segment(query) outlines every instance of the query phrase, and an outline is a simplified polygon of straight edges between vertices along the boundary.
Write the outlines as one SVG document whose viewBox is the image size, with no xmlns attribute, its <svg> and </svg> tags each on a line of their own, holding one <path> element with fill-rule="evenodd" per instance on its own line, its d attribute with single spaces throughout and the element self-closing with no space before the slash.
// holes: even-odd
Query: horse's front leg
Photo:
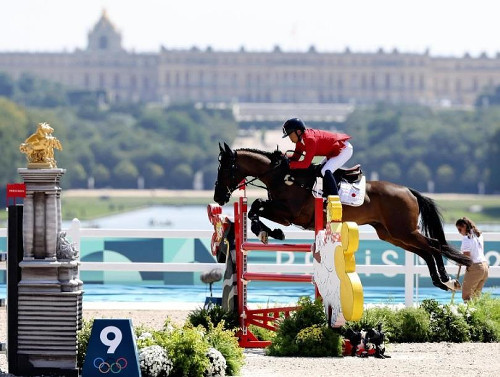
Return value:
<svg viewBox="0 0 500 377">
<path fill-rule="evenodd" d="M 281 229 L 274 229 L 272 230 L 266 225 L 260 221 L 260 216 L 270 220 L 287 226 L 291 224 L 291 223 L 288 219 L 286 211 L 280 203 L 270 200 L 257 199 L 252 204 L 248 216 L 251 221 L 251 230 L 263 243 L 267 244 L 269 236 L 276 239 L 283 240 L 285 239 L 285 235 Z"/>
</svg>

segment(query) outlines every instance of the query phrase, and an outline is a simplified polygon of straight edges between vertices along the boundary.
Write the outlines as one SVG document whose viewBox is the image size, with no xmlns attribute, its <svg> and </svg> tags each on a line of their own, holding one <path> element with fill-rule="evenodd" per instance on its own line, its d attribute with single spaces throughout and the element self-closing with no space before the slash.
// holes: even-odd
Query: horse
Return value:
<svg viewBox="0 0 500 377">
<path fill-rule="evenodd" d="M 374 228 L 379 238 L 405 250 L 415 253 L 425 261 L 428 267 L 433 285 L 444 290 L 457 290 L 461 285 L 455 280 L 450 278 L 445 268 L 442 255 L 461 265 L 471 266 L 472 260 L 448 244 L 444 233 L 441 215 L 434 201 L 413 189 L 385 181 L 367 181 L 365 198 L 363 204 L 357 207 L 342 205 L 343 221 L 353 221 L 360 225 L 368 224 Z M 279 229 L 272 230 L 259 220 L 262 217 L 285 226 L 294 225 L 310 230 L 314 229 L 315 213 L 314 197 L 311 187 L 286 182 L 285 176 L 296 174 L 287 165 L 288 158 L 279 151 L 269 152 L 245 148 L 233 150 L 225 142 L 223 148 L 220 144 L 219 164 L 214 192 L 214 201 L 221 205 L 226 204 L 235 190 L 241 186 L 240 182 L 252 176 L 252 181 L 257 179 L 264 184 L 268 192 L 268 199 L 257 199 L 252 204 L 247 216 L 251 221 L 251 231 L 263 241 L 267 243 L 267 236 L 278 239 L 285 239 L 284 233 Z"/>
</svg>

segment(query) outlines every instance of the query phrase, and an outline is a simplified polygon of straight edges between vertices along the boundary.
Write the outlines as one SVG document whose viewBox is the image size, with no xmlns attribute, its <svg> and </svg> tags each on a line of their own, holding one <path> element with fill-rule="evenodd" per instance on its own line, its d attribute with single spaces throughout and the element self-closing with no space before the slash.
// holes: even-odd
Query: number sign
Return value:
<svg viewBox="0 0 500 377">
<path fill-rule="evenodd" d="M 88 345 L 84 364 L 83 368 L 82 377 L 95 377 L 107 375 L 111 375 L 119 377 L 140 377 L 141 375 L 138 360 L 136 343 L 133 335 L 131 319 L 96 319 L 94 321 Z"/>
</svg>

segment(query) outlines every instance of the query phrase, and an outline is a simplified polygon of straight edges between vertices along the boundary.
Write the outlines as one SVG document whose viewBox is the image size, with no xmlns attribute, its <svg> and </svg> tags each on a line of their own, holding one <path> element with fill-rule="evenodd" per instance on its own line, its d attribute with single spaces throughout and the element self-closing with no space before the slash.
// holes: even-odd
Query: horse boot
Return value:
<svg viewBox="0 0 500 377">
<path fill-rule="evenodd" d="M 323 177 L 323 197 L 325 198 L 324 202 L 324 206 L 326 206 L 327 200 L 329 195 L 338 195 L 338 188 L 335 179 L 331 170 L 326 170 L 326 171 Z"/>
</svg>

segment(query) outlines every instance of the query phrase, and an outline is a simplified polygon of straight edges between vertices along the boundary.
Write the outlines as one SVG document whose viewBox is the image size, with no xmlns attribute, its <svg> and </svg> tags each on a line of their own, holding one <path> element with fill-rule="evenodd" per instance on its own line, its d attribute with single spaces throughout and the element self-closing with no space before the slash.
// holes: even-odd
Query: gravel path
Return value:
<svg viewBox="0 0 500 377">
<path fill-rule="evenodd" d="M 242 370 L 242 376 L 264 377 L 269 376 L 299 377 L 312 376 L 316 377 L 325 376 L 381 376 L 385 377 L 408 376 L 500 376 L 500 343 L 487 344 L 475 343 L 454 344 L 448 343 L 423 343 L 419 344 L 391 344 L 387 346 L 386 354 L 390 355 L 391 359 L 359 358 L 355 357 L 335 358 L 280 358 L 264 356 L 263 350 L 255 349 L 245 350 L 246 363 Z M 160 328 L 168 315 L 173 322 L 179 324 L 183 323 L 189 311 L 184 310 L 84 310 L 84 318 L 131 318 L 134 325 L 144 325 L 155 328 Z M 0 339 L 6 339 L 6 317 L 5 308 L 0 308 Z M 0 355 L 0 376 L 6 376 L 7 364 L 5 355 Z"/>
</svg>

